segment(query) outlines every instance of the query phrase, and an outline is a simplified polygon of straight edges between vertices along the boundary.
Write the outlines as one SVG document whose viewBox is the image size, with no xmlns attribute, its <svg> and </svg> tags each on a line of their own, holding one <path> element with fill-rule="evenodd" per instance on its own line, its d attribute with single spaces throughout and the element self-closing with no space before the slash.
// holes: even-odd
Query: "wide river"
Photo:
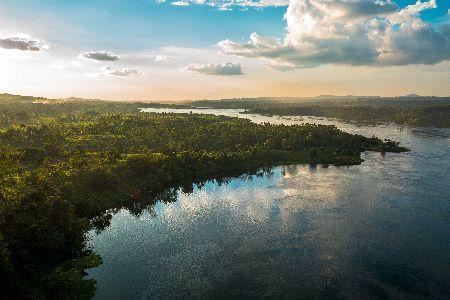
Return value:
<svg viewBox="0 0 450 300">
<path fill-rule="evenodd" d="M 240 115 L 238 110 L 199 109 L 192 112 L 245 117 L 257 122 L 296 124 L 303 122 L 333 124 L 346 132 L 392 139 L 411 149 L 408 153 L 382 155 L 370 152 L 363 153 L 364 162 L 360 165 L 348 167 L 329 167 L 302 165 L 278 166 L 262 176 L 247 176 L 232 178 L 225 182 L 210 181 L 188 193 L 178 190 L 172 191 L 173 202 L 160 201 L 136 215 L 124 209 L 120 210 L 112 217 L 111 225 L 101 232 L 90 231 L 89 246 L 103 258 L 103 265 L 89 271 L 89 277 L 97 280 L 96 299 L 249 298 L 313 298 L 376 299 L 397 298 L 418 299 L 427 298 L 450 299 L 450 131 L 402 127 L 393 125 L 362 127 L 322 118 L 299 118 L 265 117 L 254 115 Z M 144 109 L 148 112 L 189 112 L 193 110 Z"/>
</svg>

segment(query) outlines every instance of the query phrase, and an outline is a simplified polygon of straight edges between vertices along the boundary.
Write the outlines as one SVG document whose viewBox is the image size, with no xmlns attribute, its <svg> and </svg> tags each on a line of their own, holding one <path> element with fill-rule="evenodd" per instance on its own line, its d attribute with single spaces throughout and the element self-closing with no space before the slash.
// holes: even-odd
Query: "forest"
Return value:
<svg viewBox="0 0 450 300">
<path fill-rule="evenodd" d="M 337 119 L 358 124 L 369 125 L 387 123 L 393 123 L 401 125 L 405 125 L 425 127 L 450 128 L 450 105 L 443 105 L 441 106 L 421 106 L 407 109 L 403 109 L 395 107 L 382 107 L 378 108 L 370 107 L 357 107 L 353 106 L 343 107 L 320 107 L 316 106 L 310 107 L 288 107 L 266 108 L 259 108 L 246 111 L 246 113 L 268 115 L 297 116 L 307 116 L 324 117 Z"/>
<path fill-rule="evenodd" d="M 408 151 L 393 141 L 348 134 L 332 126 L 309 124 L 287 126 L 268 124 L 256 124 L 244 119 L 210 115 L 141 113 L 140 108 L 157 104 L 74 99 L 48 99 L 2 94 L 0 98 L 0 286 L 3 298 L 42 299 L 91 299 L 95 292 L 95 281 L 85 278 L 86 270 L 101 264 L 101 258 L 86 248 L 86 233 L 100 220 L 99 216 L 108 210 L 146 201 L 171 188 L 214 178 L 241 174 L 276 165 L 300 163 L 346 165 L 362 163 L 360 155 L 363 151 L 400 152 Z"/>
<path fill-rule="evenodd" d="M 311 98 L 304 99 L 298 98 L 283 98 L 225 99 L 217 101 L 195 101 L 186 103 L 195 107 L 229 108 L 242 109 L 246 109 L 246 113 L 252 114 L 294 116 L 307 116 L 324 117 L 338 119 L 349 122 L 366 125 L 371 125 L 385 123 L 393 123 L 401 125 L 407 125 L 425 127 L 450 128 L 450 97 L 420 97 L 412 96 L 410 97 L 400 97 L 384 98 L 380 97 L 348 98 L 347 97 Z"/>
</svg>

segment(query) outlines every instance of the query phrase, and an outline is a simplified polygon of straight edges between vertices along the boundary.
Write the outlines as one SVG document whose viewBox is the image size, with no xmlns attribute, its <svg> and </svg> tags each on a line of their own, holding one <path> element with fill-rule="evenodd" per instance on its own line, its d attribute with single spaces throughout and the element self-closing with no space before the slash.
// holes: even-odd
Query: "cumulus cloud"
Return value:
<svg viewBox="0 0 450 300">
<path fill-rule="evenodd" d="M 98 61 L 114 61 L 119 60 L 120 57 L 112 52 L 102 51 L 89 51 L 87 52 L 82 53 L 78 56 L 81 58 L 90 59 Z"/>
<path fill-rule="evenodd" d="M 107 67 L 103 67 L 101 70 L 103 75 L 114 76 L 123 76 L 121 77 L 130 76 L 141 75 L 142 73 L 139 69 L 135 68 L 130 68 L 114 69 L 108 66 Z"/>
<path fill-rule="evenodd" d="M 225 62 L 220 64 L 191 64 L 184 68 L 183 70 L 193 73 L 208 75 L 220 75 L 224 76 L 243 75 L 243 70 L 240 64 L 238 63 Z"/>
<path fill-rule="evenodd" d="M 437 7 L 436 0 L 419 1 L 400 10 L 395 3 L 390 0 L 290 0 L 289 6 L 285 18 L 287 24 L 285 38 L 281 40 L 273 38 L 262 37 L 255 33 L 250 36 L 250 41 L 246 43 L 238 43 L 228 40 L 220 41 L 218 45 L 224 53 L 239 56 L 261 58 L 269 61 L 270 65 L 279 68 L 304 68 L 327 64 L 366 65 L 384 66 L 395 65 L 424 64 L 433 64 L 450 59 L 450 32 L 447 25 L 433 26 L 423 21 L 420 17 L 421 12 L 428 9 L 433 9 Z"/>
<path fill-rule="evenodd" d="M 4 36 L 0 35 L 0 48 L 9 49 L 14 49 L 24 51 L 45 51 L 49 49 L 49 46 L 42 41 L 35 39 L 28 35 L 24 34 L 16 34 L 14 35 L 10 35 Z"/>
</svg>

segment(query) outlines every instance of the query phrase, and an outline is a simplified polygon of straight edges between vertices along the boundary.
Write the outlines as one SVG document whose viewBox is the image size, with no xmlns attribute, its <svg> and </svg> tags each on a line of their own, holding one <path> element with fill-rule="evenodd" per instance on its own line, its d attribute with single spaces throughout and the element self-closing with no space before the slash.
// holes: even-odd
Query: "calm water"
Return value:
<svg viewBox="0 0 450 300">
<path fill-rule="evenodd" d="M 258 298 L 370 298 L 374 299 L 399 298 L 417 299 L 426 298 L 450 299 L 450 131 L 437 131 L 390 126 L 360 127 L 324 119 L 304 118 L 303 121 L 332 124 L 348 132 L 396 140 L 413 150 L 409 153 L 395 154 L 363 153 L 364 163 L 359 166 L 316 168 L 305 165 L 281 166 L 262 176 L 248 176 L 230 179 L 228 183 L 208 182 L 187 195 L 180 190 L 173 191 L 177 201 L 169 203 L 159 202 L 137 217 L 124 209 L 113 216 L 110 226 L 99 234 L 91 232 L 90 246 L 103 257 L 104 264 L 88 273 L 99 282 L 96 299 L 200 298 L 230 298 L 235 297 Z M 244 115 L 256 122 L 301 123 L 301 119 Z M 236 110 L 199 110 L 203 113 L 215 113 L 234 116 L 240 113 Z"/>
</svg>

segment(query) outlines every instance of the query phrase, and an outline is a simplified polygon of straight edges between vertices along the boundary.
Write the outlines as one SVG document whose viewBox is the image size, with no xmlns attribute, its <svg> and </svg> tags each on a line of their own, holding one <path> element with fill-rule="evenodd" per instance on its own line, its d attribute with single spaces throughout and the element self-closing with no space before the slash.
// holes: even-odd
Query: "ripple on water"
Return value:
<svg viewBox="0 0 450 300">
<path fill-rule="evenodd" d="M 215 298 L 225 295 L 230 297 L 313 298 L 450 298 L 450 239 L 450 166 L 449 139 L 432 131 L 424 132 L 392 125 L 360 127 L 325 119 L 317 120 L 308 117 L 287 119 L 245 115 L 255 122 L 294 123 L 315 121 L 325 124 L 336 124 L 340 128 L 349 132 L 401 141 L 412 152 L 399 154 L 363 153 L 365 162 L 359 166 L 343 167 L 313 168 L 304 165 L 282 166 L 273 169 L 269 176 L 233 178 L 223 185 L 212 180 L 189 195 L 177 190 L 177 201 L 172 203 L 157 203 L 137 217 L 123 209 L 113 216 L 110 226 L 100 233 L 90 232 L 90 246 L 103 257 L 104 264 L 88 273 L 99 282 L 96 299 L 198 298 Z M 233 110 L 219 111 L 202 109 L 202 113 L 212 113 L 237 116 L 240 111 Z"/>
</svg>

